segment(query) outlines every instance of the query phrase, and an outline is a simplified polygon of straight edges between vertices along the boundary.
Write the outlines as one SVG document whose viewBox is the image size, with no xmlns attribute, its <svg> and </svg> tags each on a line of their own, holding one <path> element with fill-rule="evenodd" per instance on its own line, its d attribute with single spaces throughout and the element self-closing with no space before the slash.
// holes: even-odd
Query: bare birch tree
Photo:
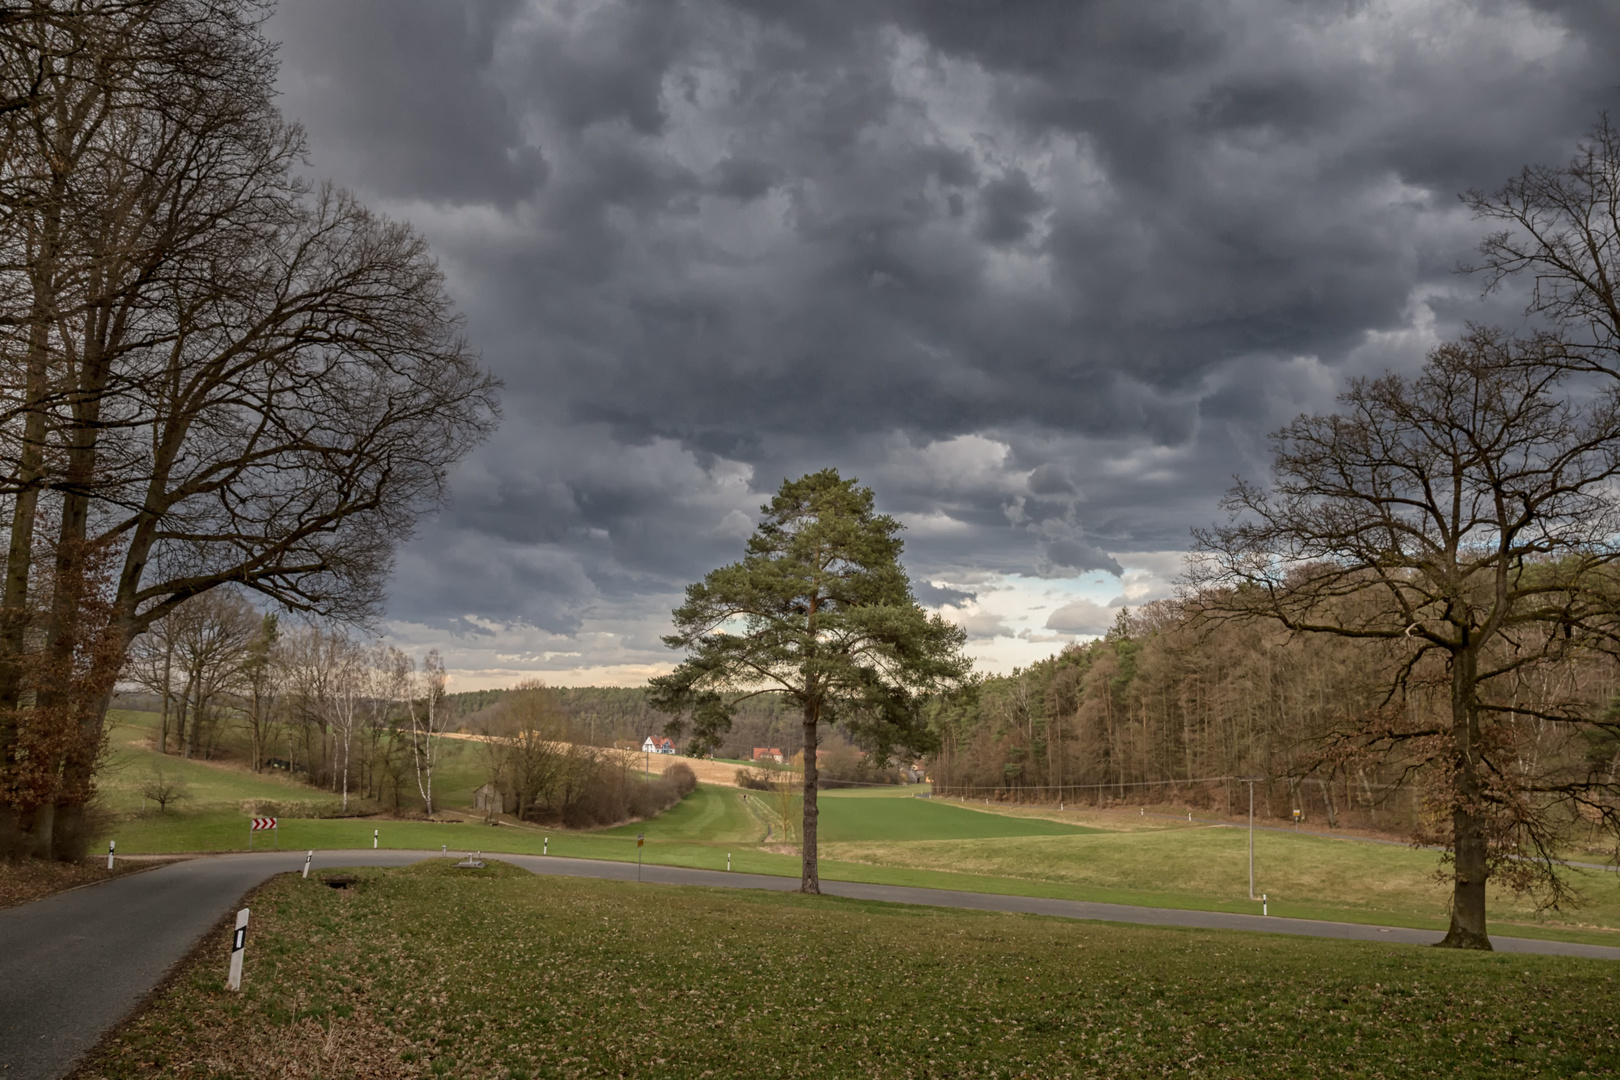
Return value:
<svg viewBox="0 0 1620 1080">
<path fill-rule="evenodd" d="M 406 669 L 411 673 L 406 701 L 411 725 L 411 745 L 418 786 L 426 813 L 430 818 L 434 812 L 432 786 L 440 739 L 450 717 L 446 702 L 446 673 L 438 651 L 430 650 L 425 656 L 420 674 L 416 674 L 413 665 Z M 404 657 L 405 663 L 410 664 L 409 657 Z"/>
<path fill-rule="evenodd" d="M 348 809 L 350 763 L 357 726 L 364 710 L 367 687 L 364 650 L 354 641 L 344 634 L 331 634 L 328 654 L 330 665 L 325 695 L 319 705 L 333 735 L 343 811 Z"/>
</svg>

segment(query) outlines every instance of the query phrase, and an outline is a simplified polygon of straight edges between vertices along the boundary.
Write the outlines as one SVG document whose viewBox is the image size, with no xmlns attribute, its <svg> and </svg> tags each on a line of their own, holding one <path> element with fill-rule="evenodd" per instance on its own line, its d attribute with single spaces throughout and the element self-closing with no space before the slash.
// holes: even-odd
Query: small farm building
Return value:
<svg viewBox="0 0 1620 1080">
<path fill-rule="evenodd" d="M 474 791 L 474 806 L 477 811 L 487 813 L 507 813 L 515 809 L 515 801 L 510 794 L 502 790 L 492 783 L 487 783 Z"/>
</svg>

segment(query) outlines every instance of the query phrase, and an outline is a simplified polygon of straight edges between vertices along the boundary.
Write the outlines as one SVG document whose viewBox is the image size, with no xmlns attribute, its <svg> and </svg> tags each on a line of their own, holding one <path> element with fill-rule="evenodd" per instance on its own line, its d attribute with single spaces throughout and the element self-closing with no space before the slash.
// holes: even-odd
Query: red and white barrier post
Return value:
<svg viewBox="0 0 1620 1080">
<path fill-rule="evenodd" d="M 253 843 L 254 833 L 261 830 L 271 830 L 275 839 L 275 847 L 279 850 L 279 842 L 278 819 L 273 817 L 256 817 L 250 819 L 249 851 L 253 850 Z"/>
</svg>

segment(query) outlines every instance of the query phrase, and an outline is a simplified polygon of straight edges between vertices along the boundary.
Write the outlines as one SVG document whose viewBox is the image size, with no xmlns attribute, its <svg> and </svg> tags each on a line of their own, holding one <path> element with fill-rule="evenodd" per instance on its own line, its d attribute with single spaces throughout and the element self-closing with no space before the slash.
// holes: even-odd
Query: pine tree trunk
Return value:
<svg viewBox="0 0 1620 1080">
<path fill-rule="evenodd" d="M 817 728 L 818 711 L 814 703 L 807 703 L 804 710 L 803 729 L 803 813 L 801 833 L 802 866 L 801 893 L 819 894 L 819 883 L 817 849 L 817 786 L 818 774 L 816 758 L 818 737 Z"/>
</svg>

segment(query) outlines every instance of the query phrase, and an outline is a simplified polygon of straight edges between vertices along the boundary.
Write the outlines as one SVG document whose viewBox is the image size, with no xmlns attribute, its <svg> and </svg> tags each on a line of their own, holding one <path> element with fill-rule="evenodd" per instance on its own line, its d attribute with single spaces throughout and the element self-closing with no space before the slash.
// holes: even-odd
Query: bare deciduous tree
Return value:
<svg viewBox="0 0 1620 1080">
<path fill-rule="evenodd" d="M 1546 318 L 1559 336 L 1550 344 L 1566 359 L 1620 378 L 1620 189 L 1620 134 L 1604 115 L 1567 165 L 1529 165 L 1495 192 L 1469 191 L 1462 200 L 1480 218 L 1506 226 L 1488 235 L 1479 246 L 1480 263 L 1462 269 L 1483 275 L 1488 291 L 1521 274 L 1532 279 L 1528 313 Z"/>
<path fill-rule="evenodd" d="M 167 621 L 167 634 L 173 638 L 176 659 L 185 680 L 176 720 L 177 750 L 184 758 L 193 758 L 222 698 L 237 690 L 260 621 L 259 613 L 235 590 L 222 589 L 198 596 L 174 612 Z"/>
<path fill-rule="evenodd" d="M 181 801 L 189 797 L 188 786 L 183 776 L 165 769 L 160 759 L 153 762 L 150 772 L 142 781 L 141 793 L 144 800 L 151 800 L 157 804 L 160 813 L 165 813 L 170 804 Z"/>
<path fill-rule="evenodd" d="M 251 768 L 262 772 L 267 748 L 273 737 L 275 710 L 280 680 L 279 666 L 276 662 L 276 647 L 279 637 L 279 619 L 274 613 L 261 616 L 257 632 L 247 647 L 247 654 L 241 666 L 252 757 Z"/>
<path fill-rule="evenodd" d="M 1266 618 L 1297 633 L 1331 635 L 1383 646 L 1391 675 L 1384 714 L 1363 719 L 1362 748 L 1400 754 L 1439 781 L 1431 794 L 1452 865 L 1453 901 L 1446 946 L 1486 949 L 1486 882 L 1492 878 L 1560 900 L 1566 886 L 1556 854 L 1573 807 L 1594 810 L 1619 827 L 1614 800 L 1620 789 L 1576 760 L 1527 754 L 1526 738 L 1538 727 L 1607 729 L 1606 702 L 1530 698 L 1519 692 L 1525 679 L 1609 640 L 1620 511 L 1613 488 L 1620 465 L 1620 412 L 1615 391 L 1569 386 L 1570 370 L 1540 342 L 1529 344 L 1479 330 L 1432 353 L 1420 376 L 1357 380 L 1341 398 L 1343 413 L 1300 417 L 1277 434 L 1271 487 L 1240 483 L 1225 499 L 1232 523 L 1197 535 L 1200 559 L 1190 576 L 1199 601 L 1210 614 Z M 1431 691 L 1437 681 L 1447 707 L 1437 712 L 1400 706 Z"/>
<path fill-rule="evenodd" d="M 491 782 L 513 797 L 517 818 L 524 819 L 556 785 L 563 770 L 568 767 L 571 749 L 566 717 L 561 711 L 551 690 L 538 680 L 525 680 L 504 695 L 498 706 L 489 739 L 485 744 Z"/>
<path fill-rule="evenodd" d="M 353 618 L 375 610 L 394 544 L 442 498 L 446 467 L 490 430 L 495 386 L 467 347 L 429 251 L 409 228 L 377 218 L 343 191 L 310 188 L 292 175 L 304 142 L 273 108 L 274 49 L 259 30 L 265 10 L 252 0 L 111 0 L 50 7 L 51 17 L 6 25 L 12 50 L 0 53 L 0 216 L 0 439 L 4 439 L 0 491 L 11 497 L 7 561 L 0 607 L 0 770 L 14 757 L 22 726 L 57 714 L 50 685 L 41 700 L 25 704 L 22 680 L 31 641 L 58 659 L 100 640 L 118 649 L 190 598 L 232 582 L 300 611 Z M 52 809 L 55 832 L 38 836 L 25 806 L 13 800 L 0 832 L 41 853 L 71 855 L 83 842 L 78 795 Z M 112 559 L 110 612 L 96 625 L 82 624 L 89 553 Z M 89 766 L 81 756 L 61 762 L 64 792 L 90 790 Z M 85 743 L 98 739 L 103 716 L 75 711 Z"/>
</svg>

